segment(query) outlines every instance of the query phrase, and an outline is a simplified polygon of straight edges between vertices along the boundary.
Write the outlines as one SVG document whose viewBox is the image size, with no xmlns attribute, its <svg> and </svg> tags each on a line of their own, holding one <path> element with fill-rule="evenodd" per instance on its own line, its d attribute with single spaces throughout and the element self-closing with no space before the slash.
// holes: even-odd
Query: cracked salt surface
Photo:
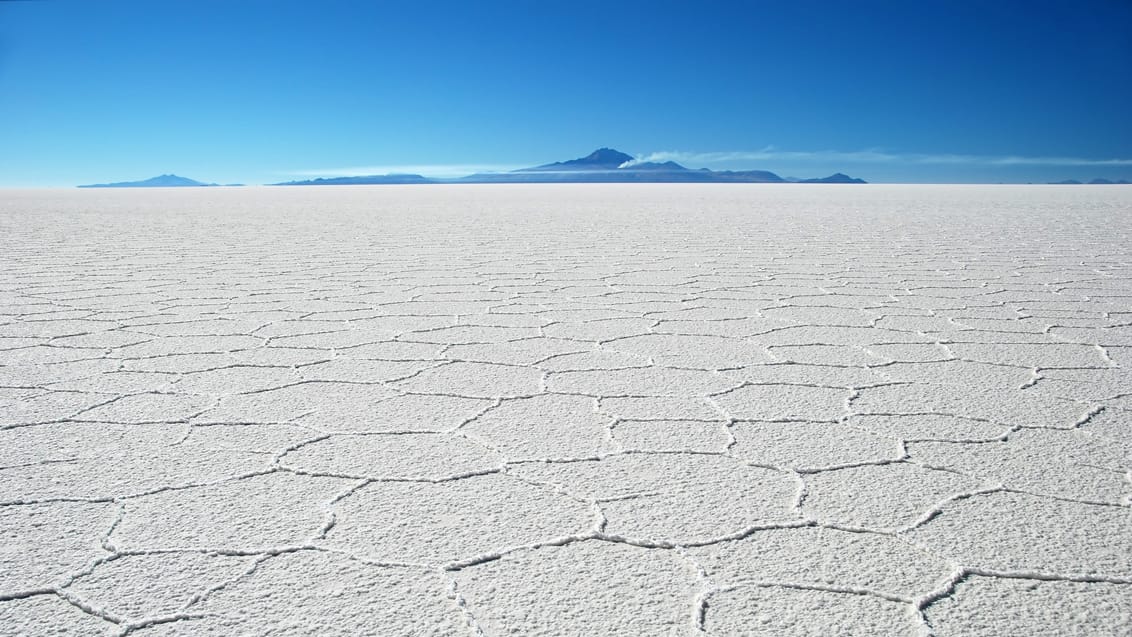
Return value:
<svg viewBox="0 0 1132 637">
<path fill-rule="evenodd" d="M 502 186 L 4 192 L 0 202 L 0 635 L 829 635 L 1130 635 L 1132 618 L 1132 191 L 1122 188 L 866 186 L 512 185 Z"/>
</svg>

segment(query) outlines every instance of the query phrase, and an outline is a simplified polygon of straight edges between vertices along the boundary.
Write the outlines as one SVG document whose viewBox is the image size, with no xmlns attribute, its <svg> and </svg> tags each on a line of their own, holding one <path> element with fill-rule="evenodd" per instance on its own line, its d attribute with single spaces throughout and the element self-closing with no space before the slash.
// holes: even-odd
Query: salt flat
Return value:
<svg viewBox="0 0 1132 637">
<path fill-rule="evenodd" d="M 275 635 L 1132 635 L 1132 191 L 1130 187 L 686 185 L 510 186 L 0 191 L 0 634 Z"/>
</svg>

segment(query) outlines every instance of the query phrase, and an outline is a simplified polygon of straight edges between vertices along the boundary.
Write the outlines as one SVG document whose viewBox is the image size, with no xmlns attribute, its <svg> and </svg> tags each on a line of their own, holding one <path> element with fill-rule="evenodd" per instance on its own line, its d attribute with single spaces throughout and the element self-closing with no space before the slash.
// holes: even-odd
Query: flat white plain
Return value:
<svg viewBox="0 0 1132 637">
<path fill-rule="evenodd" d="M 1132 188 L 1119 186 L 479 185 L 0 192 L 0 634 L 573 635 L 1129 635 L 1132 607 Z"/>
</svg>

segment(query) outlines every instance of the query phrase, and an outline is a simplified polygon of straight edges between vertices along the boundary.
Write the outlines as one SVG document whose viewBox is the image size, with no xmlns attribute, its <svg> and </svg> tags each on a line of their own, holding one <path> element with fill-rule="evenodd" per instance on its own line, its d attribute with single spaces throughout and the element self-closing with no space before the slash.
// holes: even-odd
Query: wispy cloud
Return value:
<svg viewBox="0 0 1132 637">
<path fill-rule="evenodd" d="M 421 164 L 417 165 L 379 165 L 332 168 L 324 168 L 290 171 L 282 174 L 293 176 L 316 177 L 337 177 L 400 174 L 418 174 L 428 177 L 458 177 L 476 173 L 509 171 L 521 167 L 514 165 L 484 164 Z"/>
<path fill-rule="evenodd" d="M 674 161 L 693 166 L 726 164 L 747 161 L 789 161 L 822 163 L 956 165 L 1011 166 L 1132 166 L 1132 159 L 1116 158 L 1095 159 L 1091 158 L 1046 156 L 1006 156 L 947 154 L 892 153 L 881 150 L 841 151 L 791 151 L 767 147 L 756 151 L 711 152 L 705 153 L 677 151 L 661 151 L 638 156 L 632 163 Z"/>
</svg>

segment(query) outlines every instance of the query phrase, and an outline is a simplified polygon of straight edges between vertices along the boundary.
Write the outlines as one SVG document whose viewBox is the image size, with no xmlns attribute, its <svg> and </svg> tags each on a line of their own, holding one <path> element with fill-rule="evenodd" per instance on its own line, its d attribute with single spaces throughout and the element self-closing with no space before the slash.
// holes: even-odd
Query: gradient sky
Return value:
<svg viewBox="0 0 1132 637">
<path fill-rule="evenodd" d="M 735 2 L 688 1 L 347 2 L 343 0 L 0 0 L 0 186 L 56 186 L 144 178 L 170 172 L 212 182 L 264 183 L 310 176 L 406 171 L 441 177 L 576 158 L 604 145 L 643 157 L 674 159 L 692 167 L 769 169 L 787 176 L 812 177 L 841 171 L 873 181 L 1033 181 L 1132 176 L 1132 3 L 1127 0 L 895 0 Z"/>
</svg>

